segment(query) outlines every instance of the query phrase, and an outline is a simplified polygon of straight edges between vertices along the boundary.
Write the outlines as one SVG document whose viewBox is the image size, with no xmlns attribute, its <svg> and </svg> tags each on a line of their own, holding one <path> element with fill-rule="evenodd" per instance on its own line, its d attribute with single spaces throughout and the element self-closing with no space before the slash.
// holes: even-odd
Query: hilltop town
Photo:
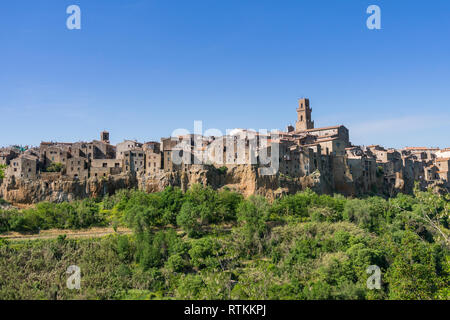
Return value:
<svg viewBox="0 0 450 320">
<path fill-rule="evenodd" d="M 6 166 L 4 179 L 0 183 L 0 197 L 15 203 L 30 203 L 44 200 L 60 201 L 111 193 L 120 188 L 139 188 L 150 192 L 159 190 L 170 185 L 186 188 L 195 183 L 209 184 L 215 188 L 228 187 L 248 195 L 258 193 L 276 197 L 280 194 L 294 192 L 309 187 L 323 193 L 340 193 L 351 197 L 368 193 L 390 196 L 400 192 L 411 193 L 416 182 L 423 189 L 430 187 L 441 192 L 448 192 L 450 188 L 450 148 L 409 147 L 398 150 L 377 145 L 355 146 L 350 141 L 349 130 L 343 125 L 315 128 L 309 99 L 299 99 L 295 127 L 289 125 L 286 130 L 273 133 L 260 133 L 239 129 L 226 136 L 217 137 L 194 134 L 164 138 L 159 141 L 142 142 L 126 140 L 116 145 L 110 144 L 109 131 L 101 132 L 100 139 L 89 142 L 42 142 L 39 147 L 29 148 L 15 146 L 0 148 L 0 165 Z M 268 174 L 268 168 L 276 169 Z"/>
</svg>

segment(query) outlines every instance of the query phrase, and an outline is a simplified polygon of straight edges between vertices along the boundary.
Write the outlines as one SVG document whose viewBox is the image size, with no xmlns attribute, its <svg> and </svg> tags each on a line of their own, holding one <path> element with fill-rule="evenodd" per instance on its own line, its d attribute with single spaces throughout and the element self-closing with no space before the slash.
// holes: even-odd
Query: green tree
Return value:
<svg viewBox="0 0 450 320">
<path fill-rule="evenodd" d="M 161 198 L 161 207 L 163 211 L 163 220 L 165 224 L 169 224 L 176 225 L 176 218 L 180 211 L 184 200 L 184 196 L 180 188 L 174 187 L 169 186 L 163 190 L 160 194 Z"/>
<path fill-rule="evenodd" d="M 450 232 L 449 228 L 450 210 L 450 193 L 444 196 L 434 193 L 430 189 L 425 192 L 420 192 L 418 184 L 415 185 L 414 193 L 419 203 L 413 210 L 419 213 L 426 224 L 436 232 L 438 238 L 443 240 L 448 247 L 450 247 Z"/>
<path fill-rule="evenodd" d="M 182 206 L 179 214 L 177 217 L 177 224 L 187 233 L 189 237 L 199 237 L 201 234 L 201 221 L 202 207 L 196 205 L 190 202 L 185 202 Z"/>
<path fill-rule="evenodd" d="M 49 172 L 61 172 L 63 170 L 64 166 L 62 163 L 59 163 L 55 162 L 53 163 L 49 166 L 47 167 L 46 171 Z"/>
<path fill-rule="evenodd" d="M 191 259 L 191 262 L 194 267 L 200 268 L 210 267 L 215 268 L 219 267 L 218 255 L 219 255 L 220 244 L 216 240 L 209 238 L 204 238 L 197 240 L 193 243 L 191 248 L 188 253 Z"/>
<path fill-rule="evenodd" d="M 238 223 L 240 224 L 240 233 L 242 236 L 242 248 L 250 255 L 257 252 L 262 252 L 263 246 L 263 239 L 266 235 L 268 230 L 267 226 L 265 222 L 269 214 L 269 205 L 264 197 L 258 196 L 251 196 L 240 204 L 237 210 Z"/>
<path fill-rule="evenodd" d="M 400 244 L 391 243 L 391 254 L 393 257 L 393 261 L 389 268 L 385 279 L 388 284 L 389 290 L 389 298 L 397 300 L 407 300 L 412 299 L 416 300 L 433 299 L 438 289 L 437 285 L 439 277 L 437 273 L 435 260 L 430 245 L 420 239 L 417 235 L 410 231 L 404 231 Z"/>
</svg>

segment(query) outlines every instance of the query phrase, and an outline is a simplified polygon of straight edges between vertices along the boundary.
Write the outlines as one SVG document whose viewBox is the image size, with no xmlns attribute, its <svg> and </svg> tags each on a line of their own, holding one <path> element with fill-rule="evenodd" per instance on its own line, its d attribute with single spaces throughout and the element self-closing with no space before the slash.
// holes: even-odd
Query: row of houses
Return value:
<svg viewBox="0 0 450 320">
<path fill-rule="evenodd" d="M 101 132 L 100 139 L 89 142 L 64 143 L 58 142 L 42 142 L 38 148 L 11 147 L 0 149 L 0 164 L 8 165 L 7 176 L 32 180 L 50 172 L 56 172 L 74 179 L 87 179 L 93 177 L 106 177 L 111 175 L 128 174 L 139 176 L 156 176 L 165 172 L 186 171 L 194 167 L 252 165 L 269 174 L 278 174 L 296 178 L 307 176 L 317 170 L 332 184 L 332 189 L 348 194 L 365 193 L 381 183 L 389 188 L 412 188 L 416 180 L 426 183 L 440 182 L 449 184 L 450 149 L 425 148 L 411 147 L 399 150 L 387 149 L 379 145 L 363 146 L 355 146 L 350 142 L 348 129 L 343 125 L 315 128 L 308 99 L 300 99 L 295 127 L 290 125 L 283 131 L 263 133 L 242 129 L 235 129 L 225 136 L 214 137 L 195 134 L 164 138 L 159 142 L 153 141 L 144 143 L 133 140 L 127 140 L 111 146 L 108 131 Z"/>
</svg>

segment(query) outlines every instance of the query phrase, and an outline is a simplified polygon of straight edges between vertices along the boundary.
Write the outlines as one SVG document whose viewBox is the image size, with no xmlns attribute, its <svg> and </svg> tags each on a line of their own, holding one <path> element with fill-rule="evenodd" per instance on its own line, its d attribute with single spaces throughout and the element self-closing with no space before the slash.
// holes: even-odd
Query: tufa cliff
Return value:
<svg viewBox="0 0 450 320">
<path fill-rule="evenodd" d="M 138 177 L 128 174 L 113 175 L 100 178 L 95 177 L 84 180 L 71 179 L 63 177 L 56 173 L 42 175 L 41 179 L 35 180 L 18 179 L 11 177 L 3 181 L 0 186 L 0 197 L 11 203 L 18 204 L 30 204 L 44 201 L 57 202 L 69 201 L 91 197 L 101 197 L 107 194 L 113 194 L 116 190 L 135 188 L 149 192 L 155 192 L 163 190 L 167 186 L 179 187 L 184 191 L 194 184 L 208 185 L 215 189 L 227 188 L 242 193 L 245 197 L 255 194 L 263 195 L 270 199 L 274 199 L 285 194 L 291 194 L 309 188 L 319 193 L 332 193 L 332 188 L 318 171 L 302 178 L 293 178 L 283 175 L 261 176 L 258 167 L 241 165 L 243 166 L 232 166 L 226 169 L 218 169 L 212 166 L 202 166 L 198 168 L 193 167 L 188 171 L 163 172 L 153 176 L 142 176 Z"/>
</svg>

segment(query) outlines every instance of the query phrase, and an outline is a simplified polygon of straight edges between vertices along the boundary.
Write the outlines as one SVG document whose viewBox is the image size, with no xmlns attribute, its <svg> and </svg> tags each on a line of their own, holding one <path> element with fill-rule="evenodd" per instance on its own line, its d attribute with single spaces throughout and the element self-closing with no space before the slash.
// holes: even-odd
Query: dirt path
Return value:
<svg viewBox="0 0 450 320">
<path fill-rule="evenodd" d="M 11 232 L 0 234 L 0 239 L 4 239 L 12 241 L 40 240 L 45 239 L 52 239 L 56 238 L 61 235 L 66 235 L 66 237 L 74 239 L 79 238 L 92 238 L 101 237 L 112 234 L 131 234 L 132 230 L 127 228 L 121 227 L 117 229 L 116 233 L 112 227 L 105 227 L 101 228 L 94 228 L 79 230 L 70 230 L 56 229 L 44 230 L 39 233 L 27 233 Z M 221 230 L 231 232 L 232 224 L 223 224 Z M 179 234 L 185 233 L 182 229 L 177 228 L 173 229 Z M 211 231 L 210 228 L 205 228 L 205 231 Z M 162 229 L 160 228 L 155 228 L 155 231 Z"/>
<path fill-rule="evenodd" d="M 51 239 L 56 238 L 61 235 L 66 235 L 67 238 L 89 238 L 102 237 L 107 235 L 116 233 L 113 228 L 90 228 L 92 229 L 80 230 L 62 230 L 58 229 L 44 230 L 39 233 L 31 234 L 23 234 L 16 232 L 11 232 L 0 235 L 0 239 L 6 239 L 12 241 L 39 240 L 42 239 Z M 117 234 L 130 234 L 133 232 L 129 229 L 125 228 L 118 228 Z"/>
</svg>

